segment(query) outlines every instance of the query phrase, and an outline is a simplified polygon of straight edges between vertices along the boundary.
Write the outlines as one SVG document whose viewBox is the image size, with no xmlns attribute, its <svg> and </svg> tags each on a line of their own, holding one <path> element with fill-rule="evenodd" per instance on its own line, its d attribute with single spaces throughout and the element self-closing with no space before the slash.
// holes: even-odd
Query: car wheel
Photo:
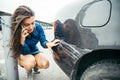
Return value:
<svg viewBox="0 0 120 80">
<path fill-rule="evenodd" d="M 94 64 L 85 70 L 85 71 L 82 75 L 80 79 L 81 80 L 120 80 L 120 64 L 119 60 L 103 60 L 101 61 L 100 61 Z"/>
</svg>

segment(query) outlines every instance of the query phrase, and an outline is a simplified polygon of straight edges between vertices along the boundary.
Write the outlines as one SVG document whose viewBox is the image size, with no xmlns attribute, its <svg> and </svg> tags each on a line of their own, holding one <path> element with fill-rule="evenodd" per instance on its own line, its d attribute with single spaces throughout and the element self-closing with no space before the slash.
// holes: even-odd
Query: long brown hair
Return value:
<svg viewBox="0 0 120 80">
<path fill-rule="evenodd" d="M 21 52 L 20 47 L 21 45 L 20 44 L 21 30 L 22 29 L 21 24 L 24 19 L 29 17 L 34 16 L 34 13 L 29 7 L 21 5 L 21 6 L 18 7 L 15 11 L 12 16 L 12 35 L 10 43 L 10 45 L 13 51 L 13 57 L 16 58 L 20 55 Z"/>
</svg>

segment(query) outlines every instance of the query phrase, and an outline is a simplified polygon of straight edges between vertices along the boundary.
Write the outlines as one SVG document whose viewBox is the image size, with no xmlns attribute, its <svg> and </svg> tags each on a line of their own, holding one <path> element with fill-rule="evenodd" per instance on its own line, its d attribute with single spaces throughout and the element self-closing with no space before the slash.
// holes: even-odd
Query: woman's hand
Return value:
<svg viewBox="0 0 120 80">
<path fill-rule="evenodd" d="M 60 44 L 61 41 L 57 39 L 54 40 L 54 41 L 46 43 L 46 45 L 49 49 L 50 48 L 54 46 L 58 46 L 56 45 Z"/>
<path fill-rule="evenodd" d="M 21 36 L 20 41 L 21 45 L 24 45 L 25 39 L 29 34 L 27 30 L 28 29 L 23 28 L 21 31 Z"/>
<path fill-rule="evenodd" d="M 53 49 L 52 51 L 51 47 L 59 45 L 61 41 L 57 39 L 51 42 L 46 43 L 46 45 L 51 52 L 52 53 L 53 53 Z"/>
</svg>

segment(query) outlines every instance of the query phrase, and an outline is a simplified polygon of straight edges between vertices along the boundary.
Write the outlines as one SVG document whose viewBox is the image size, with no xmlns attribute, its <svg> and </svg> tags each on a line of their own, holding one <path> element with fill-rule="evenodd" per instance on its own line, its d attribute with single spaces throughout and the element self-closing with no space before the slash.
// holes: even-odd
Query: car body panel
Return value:
<svg viewBox="0 0 120 80">
<path fill-rule="evenodd" d="M 69 76 L 70 76 L 72 70 L 75 64 L 79 58 L 80 58 L 85 54 L 89 52 L 91 52 L 91 50 L 86 50 L 88 49 L 84 50 L 86 49 L 81 49 L 77 47 L 76 46 L 71 44 L 71 45 L 63 41 L 62 41 L 60 45 L 58 47 L 54 47 L 52 48 L 56 53 L 59 57 L 58 61 L 56 58 L 55 60 L 56 62 L 63 71 Z"/>
<path fill-rule="evenodd" d="M 56 16 L 56 19 L 61 21 L 61 23 L 64 23 L 67 19 L 71 19 L 75 20 L 76 24 L 77 24 L 77 28 L 79 32 L 75 31 L 74 34 L 80 34 L 80 36 L 77 36 L 77 40 L 78 39 L 80 43 L 78 43 L 80 46 L 75 45 L 66 41 L 64 41 L 64 40 L 66 37 L 63 38 L 63 41 L 61 41 L 61 44 L 56 47 L 54 47 L 52 48 L 55 53 L 60 57 L 60 61 L 55 59 L 56 62 L 61 68 L 68 76 L 73 76 L 75 75 L 74 72 L 79 69 L 76 68 L 81 67 L 85 67 L 84 69 L 88 67 L 88 65 L 90 65 L 100 60 L 107 58 L 115 58 L 119 55 L 120 51 L 120 35 L 119 37 L 120 31 L 120 8 L 120 0 L 77 0 L 67 5 L 60 10 Z M 73 38 L 72 38 L 74 43 L 76 40 Z M 83 70 L 78 70 L 81 71 L 81 74 Z M 66 54 L 67 57 L 65 57 Z M 62 40 L 61 37 L 60 39 Z M 65 55 L 64 54 L 65 52 Z"/>
</svg>

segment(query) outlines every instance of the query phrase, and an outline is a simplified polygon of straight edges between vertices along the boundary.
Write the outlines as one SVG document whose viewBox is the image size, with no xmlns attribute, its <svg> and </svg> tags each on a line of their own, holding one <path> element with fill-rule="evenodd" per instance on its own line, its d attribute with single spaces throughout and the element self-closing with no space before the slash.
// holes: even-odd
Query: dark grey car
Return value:
<svg viewBox="0 0 120 80">
<path fill-rule="evenodd" d="M 72 3 L 67 5 L 60 10 L 57 15 L 54 27 L 55 27 L 55 39 L 60 39 L 61 43 L 57 46 L 52 48 L 53 49 L 55 54 L 56 54 L 60 57 L 54 60 L 56 61 L 56 62 L 65 73 L 69 76 L 71 80 L 120 80 L 120 0 L 77 0 Z"/>
</svg>

